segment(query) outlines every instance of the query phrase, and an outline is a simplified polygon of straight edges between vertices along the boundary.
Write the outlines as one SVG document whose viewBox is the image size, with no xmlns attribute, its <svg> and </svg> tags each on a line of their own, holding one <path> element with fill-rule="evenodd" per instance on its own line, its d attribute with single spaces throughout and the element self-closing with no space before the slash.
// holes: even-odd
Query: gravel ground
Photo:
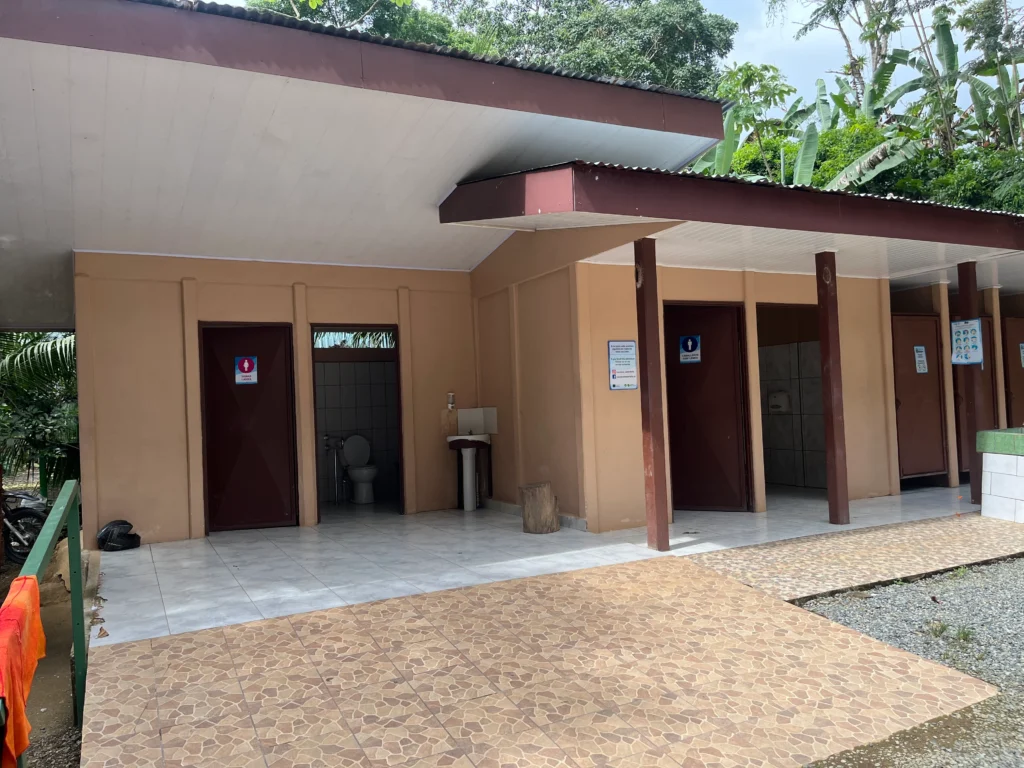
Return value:
<svg viewBox="0 0 1024 768">
<path fill-rule="evenodd" d="M 872 766 L 908 768 L 1004 768 L 1024 766 L 1024 558 L 969 568 L 909 583 L 897 583 L 867 591 L 855 591 L 807 602 L 805 608 L 889 644 L 955 668 L 996 685 L 1002 693 L 983 703 L 896 735 L 880 743 L 842 753 L 815 764 L 817 768 L 865 768 Z"/>
</svg>

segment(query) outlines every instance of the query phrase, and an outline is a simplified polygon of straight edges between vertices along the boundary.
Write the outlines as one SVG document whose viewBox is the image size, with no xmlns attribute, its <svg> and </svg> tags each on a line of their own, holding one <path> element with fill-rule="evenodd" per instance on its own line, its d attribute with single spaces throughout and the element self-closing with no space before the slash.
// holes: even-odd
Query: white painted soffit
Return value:
<svg viewBox="0 0 1024 768">
<path fill-rule="evenodd" d="M 908 240 L 693 222 L 686 222 L 654 235 L 658 263 L 665 266 L 804 274 L 814 274 L 814 253 L 831 250 L 837 252 L 837 270 L 840 276 L 893 279 L 893 287 L 909 287 L 948 280 L 948 273 L 955 275 L 957 263 L 970 260 L 977 261 L 979 286 L 1006 285 L 1012 273 L 1024 291 L 1024 252 Z M 587 259 L 591 263 L 614 264 L 633 264 L 633 249 L 631 243 Z"/>
<path fill-rule="evenodd" d="M 0 242 L 10 253 L 68 253 L 71 249 L 204 256 L 242 259 L 464 270 L 474 267 L 508 236 L 507 230 L 439 225 L 438 206 L 460 181 L 582 159 L 673 169 L 714 142 L 706 138 L 386 93 L 164 59 L 0 38 Z"/>
</svg>

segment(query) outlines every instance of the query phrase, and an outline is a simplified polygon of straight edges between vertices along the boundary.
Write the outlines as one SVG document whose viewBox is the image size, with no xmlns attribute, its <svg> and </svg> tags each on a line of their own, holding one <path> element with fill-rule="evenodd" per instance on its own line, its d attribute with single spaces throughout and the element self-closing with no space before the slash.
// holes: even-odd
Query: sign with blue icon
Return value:
<svg viewBox="0 0 1024 768">
<path fill-rule="evenodd" d="M 952 365 L 971 365 L 983 363 L 982 327 L 980 319 L 971 319 L 951 322 Z"/>
<path fill-rule="evenodd" d="M 684 364 L 701 362 L 701 339 L 700 335 L 695 335 L 691 336 L 681 336 L 679 348 L 679 362 Z"/>
</svg>

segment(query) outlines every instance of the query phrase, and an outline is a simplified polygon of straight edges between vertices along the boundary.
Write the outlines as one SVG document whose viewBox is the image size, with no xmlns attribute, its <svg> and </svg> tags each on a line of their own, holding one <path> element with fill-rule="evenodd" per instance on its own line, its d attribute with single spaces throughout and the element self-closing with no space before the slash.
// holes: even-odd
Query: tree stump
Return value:
<svg viewBox="0 0 1024 768">
<path fill-rule="evenodd" d="M 557 500 L 553 493 L 550 482 L 544 482 L 521 486 L 520 490 L 523 506 L 523 532 L 528 533 L 549 533 L 558 531 L 560 527 L 557 504 Z"/>
</svg>

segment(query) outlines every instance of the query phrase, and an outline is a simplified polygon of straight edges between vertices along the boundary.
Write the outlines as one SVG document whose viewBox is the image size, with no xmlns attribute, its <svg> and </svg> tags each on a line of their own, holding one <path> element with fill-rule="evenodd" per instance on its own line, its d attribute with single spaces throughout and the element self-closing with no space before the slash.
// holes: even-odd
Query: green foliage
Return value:
<svg viewBox="0 0 1024 768">
<path fill-rule="evenodd" d="M 380 36 L 438 45 L 452 45 L 456 35 L 455 24 L 444 15 L 413 5 L 410 0 L 247 0 L 248 7 L 309 20 L 318 23 L 348 28 L 354 27 L 366 32 Z"/>
<path fill-rule="evenodd" d="M 900 170 L 899 176 L 891 181 L 889 191 L 901 196 L 917 199 L 926 199 L 945 204 L 1024 213 L 1024 155 L 1009 148 L 981 147 L 967 147 L 957 150 L 949 158 L 934 150 L 923 154 Z"/>
<path fill-rule="evenodd" d="M 934 620 L 927 625 L 927 630 L 930 635 L 936 638 L 938 638 L 945 634 L 949 627 L 947 623 L 940 620 Z"/>
<path fill-rule="evenodd" d="M 721 15 L 708 13 L 698 0 L 501 0 L 492 3 L 481 0 L 435 0 L 435 9 L 452 19 L 460 34 L 491 39 L 495 54 L 593 75 L 623 78 L 700 93 L 712 93 L 718 81 L 720 60 L 730 51 L 738 25 Z"/>
<path fill-rule="evenodd" d="M 6 474 L 22 473 L 38 462 L 49 487 L 56 487 L 65 480 L 79 476 L 77 401 L 77 384 L 75 364 L 75 341 L 73 335 L 38 333 L 2 333 L 0 337 L 0 462 Z"/>
</svg>

